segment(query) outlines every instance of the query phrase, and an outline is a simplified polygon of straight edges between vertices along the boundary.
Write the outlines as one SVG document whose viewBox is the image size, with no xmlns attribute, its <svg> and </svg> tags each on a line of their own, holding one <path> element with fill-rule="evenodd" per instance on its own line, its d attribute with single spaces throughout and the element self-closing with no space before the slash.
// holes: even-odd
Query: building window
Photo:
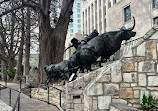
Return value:
<svg viewBox="0 0 158 111">
<path fill-rule="evenodd" d="M 73 28 L 73 24 L 70 24 L 70 28 Z"/>
<path fill-rule="evenodd" d="M 153 8 L 157 8 L 158 6 L 158 0 L 153 0 Z"/>
<path fill-rule="evenodd" d="M 81 28 L 81 25 L 78 25 L 78 28 Z"/>
<path fill-rule="evenodd" d="M 76 12 L 81 13 L 81 10 L 79 9 L 76 10 L 78 11 Z"/>
<path fill-rule="evenodd" d="M 157 17 L 153 19 L 154 23 L 154 25 L 158 25 L 158 17 Z"/>
<path fill-rule="evenodd" d="M 79 3 L 77 3 L 77 7 L 80 8 L 81 8 L 81 4 Z"/>
<path fill-rule="evenodd" d="M 84 11 L 83 13 L 83 17 L 82 15 L 83 19 L 82 25 L 83 27 L 83 34 L 85 30 L 84 24 L 85 25 L 84 17 L 85 19 L 84 15 L 85 17 Z"/>
<path fill-rule="evenodd" d="M 126 23 L 128 21 L 131 20 L 131 14 L 130 5 L 125 8 L 124 9 L 124 19 Z"/>
<path fill-rule="evenodd" d="M 81 15 L 79 14 L 76 16 L 79 18 L 81 18 Z"/>
<path fill-rule="evenodd" d="M 81 33 L 81 30 L 78 30 L 78 33 Z"/>
<path fill-rule="evenodd" d="M 106 6 L 104 6 L 105 14 L 106 16 Z"/>
<path fill-rule="evenodd" d="M 117 3 L 116 2 L 116 0 L 113 0 L 113 4 Z"/>
<path fill-rule="evenodd" d="M 70 29 L 70 33 L 73 33 L 73 29 Z"/>
<path fill-rule="evenodd" d="M 78 23 L 81 23 L 81 19 L 78 19 Z"/>
<path fill-rule="evenodd" d="M 111 6 L 111 2 L 108 3 L 108 8 L 112 7 Z"/>
<path fill-rule="evenodd" d="M 69 58 L 71 55 L 71 48 L 69 48 Z M 68 45 L 71 46 L 71 44 Z"/>
</svg>

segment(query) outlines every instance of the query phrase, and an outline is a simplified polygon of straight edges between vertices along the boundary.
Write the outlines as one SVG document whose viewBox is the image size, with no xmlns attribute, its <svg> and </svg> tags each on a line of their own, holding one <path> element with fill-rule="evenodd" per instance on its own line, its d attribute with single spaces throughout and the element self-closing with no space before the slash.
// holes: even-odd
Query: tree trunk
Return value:
<svg viewBox="0 0 158 111">
<path fill-rule="evenodd" d="M 2 79 L 4 82 L 7 77 L 6 68 L 6 64 L 4 60 L 1 60 L 1 69 L 2 75 Z"/>
<path fill-rule="evenodd" d="M 8 50 L 8 57 L 7 62 L 8 60 L 7 64 L 8 68 L 7 66 L 8 70 L 10 70 L 14 68 L 13 63 L 14 65 L 14 57 L 15 59 L 14 50 L 14 38 L 15 26 L 14 28 L 15 24 L 15 15 L 12 14 L 11 17 L 11 35 L 10 44 L 10 48 Z M 13 78 L 12 74 L 11 76 L 9 72 L 7 78 L 9 80 L 13 79 Z"/>
<path fill-rule="evenodd" d="M 14 68 L 14 60 L 16 60 L 12 57 L 9 57 L 7 64 L 7 81 L 12 81 L 14 77 L 14 76 L 12 72 L 9 71 L 12 71 Z"/>
<path fill-rule="evenodd" d="M 24 19 L 23 8 L 22 10 L 22 22 L 21 20 L 22 24 L 22 28 L 21 32 L 22 30 L 22 35 L 19 49 L 19 53 L 17 65 L 16 73 L 13 81 L 15 82 L 18 81 L 18 77 L 19 77 L 21 73 L 22 75 L 23 70 L 22 72 L 22 67 L 23 53 L 24 39 L 25 34 L 24 25 Z"/>
<path fill-rule="evenodd" d="M 39 19 L 39 29 L 40 35 L 39 33 L 40 41 L 39 39 L 40 44 L 39 49 L 40 47 L 39 63 L 40 79 L 40 83 L 43 83 L 46 79 L 46 74 L 44 70 L 45 65 L 55 64 L 63 60 L 64 49 L 66 36 L 69 23 L 70 19 L 70 13 L 71 15 L 74 0 L 63 0 L 62 5 L 60 16 L 56 26 L 55 29 L 52 29 L 50 25 L 49 13 L 48 13 L 50 2 L 49 0 L 40 0 L 40 4 L 44 10 L 45 14 L 46 15 L 40 14 Z"/>
<path fill-rule="evenodd" d="M 25 45 L 26 43 L 25 52 L 25 56 L 24 69 L 24 76 L 28 75 L 29 74 L 30 66 L 30 16 L 31 14 L 29 6 L 27 9 L 27 20 L 26 33 L 26 40 L 24 41 L 26 41 Z"/>
</svg>

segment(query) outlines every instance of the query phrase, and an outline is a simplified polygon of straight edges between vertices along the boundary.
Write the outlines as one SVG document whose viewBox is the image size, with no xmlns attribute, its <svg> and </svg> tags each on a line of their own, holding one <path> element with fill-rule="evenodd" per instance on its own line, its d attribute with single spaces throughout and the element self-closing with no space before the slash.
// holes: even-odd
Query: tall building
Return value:
<svg viewBox="0 0 158 111">
<path fill-rule="evenodd" d="M 73 9 L 73 15 L 71 17 L 72 20 L 69 25 L 68 29 L 67 36 L 65 44 L 65 48 L 69 47 L 71 44 L 71 39 L 73 38 L 77 38 L 79 40 L 83 39 L 81 33 L 81 20 L 82 16 L 81 14 L 81 10 L 83 3 L 85 0 L 74 0 Z M 64 59 L 68 59 L 72 54 L 75 50 L 75 48 L 71 47 L 73 48 L 69 48 L 66 52 L 65 50 L 64 56 Z"/>
<path fill-rule="evenodd" d="M 123 26 L 127 27 L 127 28 L 131 27 L 133 23 L 132 16 L 134 16 L 136 21 L 136 25 L 134 31 L 138 32 L 137 33 L 135 37 L 132 39 L 136 39 L 143 36 L 145 33 L 155 25 L 158 25 L 158 0 L 87 0 L 84 4 L 82 8 L 82 33 L 85 34 L 89 34 L 95 29 L 96 29 L 100 32 L 98 33 L 103 33 L 107 31 L 111 31 L 118 30 Z"/>
<path fill-rule="evenodd" d="M 73 35 L 73 34 L 77 33 L 81 33 L 81 8 L 84 0 L 75 0 L 73 6 L 73 15 L 71 17 L 72 21 L 69 26 L 68 30 L 67 37 L 72 37 Z"/>
</svg>

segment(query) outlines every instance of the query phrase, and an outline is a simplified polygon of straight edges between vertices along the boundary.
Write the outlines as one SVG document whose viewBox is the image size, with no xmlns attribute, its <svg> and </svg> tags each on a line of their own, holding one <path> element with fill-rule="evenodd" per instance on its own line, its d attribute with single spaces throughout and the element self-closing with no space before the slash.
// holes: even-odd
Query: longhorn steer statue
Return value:
<svg viewBox="0 0 158 111">
<path fill-rule="evenodd" d="M 44 66 L 46 67 L 44 68 L 47 74 L 47 79 L 44 84 L 46 84 L 42 87 L 46 88 L 48 84 L 51 80 L 53 78 L 65 80 L 68 80 L 72 73 L 76 73 L 79 67 L 79 59 L 76 58 L 79 53 L 77 52 L 76 52 L 68 59 L 70 60 L 65 60 L 61 62 L 60 62 L 57 64 L 52 64 L 48 66 Z M 75 47 L 77 50 L 79 46 L 80 47 L 90 40 L 97 36 L 98 36 L 99 32 L 98 34 L 98 31 L 94 30 L 89 36 L 85 37 L 82 43 L 78 40 L 75 38 L 74 37 L 71 41 L 72 45 L 65 49 L 65 51 L 70 48 L 73 47 Z"/>
<path fill-rule="evenodd" d="M 134 22 L 134 24 L 132 28 L 127 29 L 121 28 L 120 31 L 114 31 L 108 32 L 98 36 L 91 40 L 86 44 L 82 46 L 80 50 L 77 50 L 81 52 L 80 53 L 78 58 L 80 61 L 80 66 L 85 67 L 89 70 L 91 71 L 91 64 L 95 62 L 100 56 L 101 58 L 100 65 L 101 67 L 101 61 L 102 63 L 104 59 L 109 59 L 109 57 L 119 50 L 121 46 L 122 41 L 124 40 L 128 40 L 136 35 L 136 32 L 131 31 L 134 29 L 135 25 L 135 20 L 133 16 Z"/>
<path fill-rule="evenodd" d="M 110 58 L 109 57 L 119 50 L 121 46 L 122 41 L 124 40 L 128 40 L 136 35 L 136 32 L 131 31 L 134 29 L 135 25 L 135 20 L 133 16 L 134 22 L 134 26 L 128 29 L 122 28 L 118 31 L 114 31 L 108 32 L 93 38 L 86 43 L 84 44 L 80 44 L 77 49 L 72 55 L 69 59 L 70 60 L 65 60 L 57 64 L 52 65 L 45 67 L 45 70 L 48 76 L 47 77 L 47 81 L 44 83 L 48 84 L 52 78 L 61 78 L 68 79 L 71 75 L 72 73 L 76 73 L 79 68 L 83 71 L 84 68 L 91 71 L 91 64 L 92 64 L 100 57 L 101 57 L 100 64 L 101 67 L 101 63 L 105 60 Z"/>
<path fill-rule="evenodd" d="M 68 80 L 70 77 L 72 73 L 76 73 L 78 69 L 77 67 L 71 67 L 70 69 L 69 65 L 69 61 L 67 60 L 65 60 L 57 64 L 53 64 L 48 66 L 45 66 L 44 68 L 47 74 L 47 79 L 44 84 L 46 84 L 42 87 L 45 89 L 47 88 L 47 86 L 51 80 L 53 78 L 65 80 Z"/>
</svg>

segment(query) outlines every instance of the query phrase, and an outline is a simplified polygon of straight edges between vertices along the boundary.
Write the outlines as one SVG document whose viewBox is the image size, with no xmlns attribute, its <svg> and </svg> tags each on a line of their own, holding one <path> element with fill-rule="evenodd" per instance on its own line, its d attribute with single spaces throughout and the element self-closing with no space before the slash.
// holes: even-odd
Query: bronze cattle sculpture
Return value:
<svg viewBox="0 0 158 111">
<path fill-rule="evenodd" d="M 91 66 L 100 56 L 101 58 L 100 63 L 99 63 L 101 67 L 101 63 L 108 59 L 112 55 L 120 49 L 122 41 L 124 40 L 128 40 L 136 35 L 136 32 L 132 31 L 134 29 L 135 25 L 135 20 L 133 16 L 134 22 L 134 26 L 128 29 L 122 28 L 118 31 L 115 31 L 107 32 L 98 36 L 95 35 L 97 35 L 96 31 L 92 34 L 90 36 L 94 35 L 94 37 L 92 37 L 85 39 L 85 42 L 83 43 L 78 44 L 76 48 L 77 50 L 70 56 L 69 60 L 65 60 L 57 64 L 55 64 L 48 66 L 45 67 L 45 70 L 48 76 L 46 81 L 45 84 L 48 84 L 52 78 L 60 78 L 66 80 L 68 80 L 72 73 L 76 73 L 80 67 L 81 72 L 84 72 L 84 68 L 85 68 L 90 71 L 92 71 Z"/>
</svg>

